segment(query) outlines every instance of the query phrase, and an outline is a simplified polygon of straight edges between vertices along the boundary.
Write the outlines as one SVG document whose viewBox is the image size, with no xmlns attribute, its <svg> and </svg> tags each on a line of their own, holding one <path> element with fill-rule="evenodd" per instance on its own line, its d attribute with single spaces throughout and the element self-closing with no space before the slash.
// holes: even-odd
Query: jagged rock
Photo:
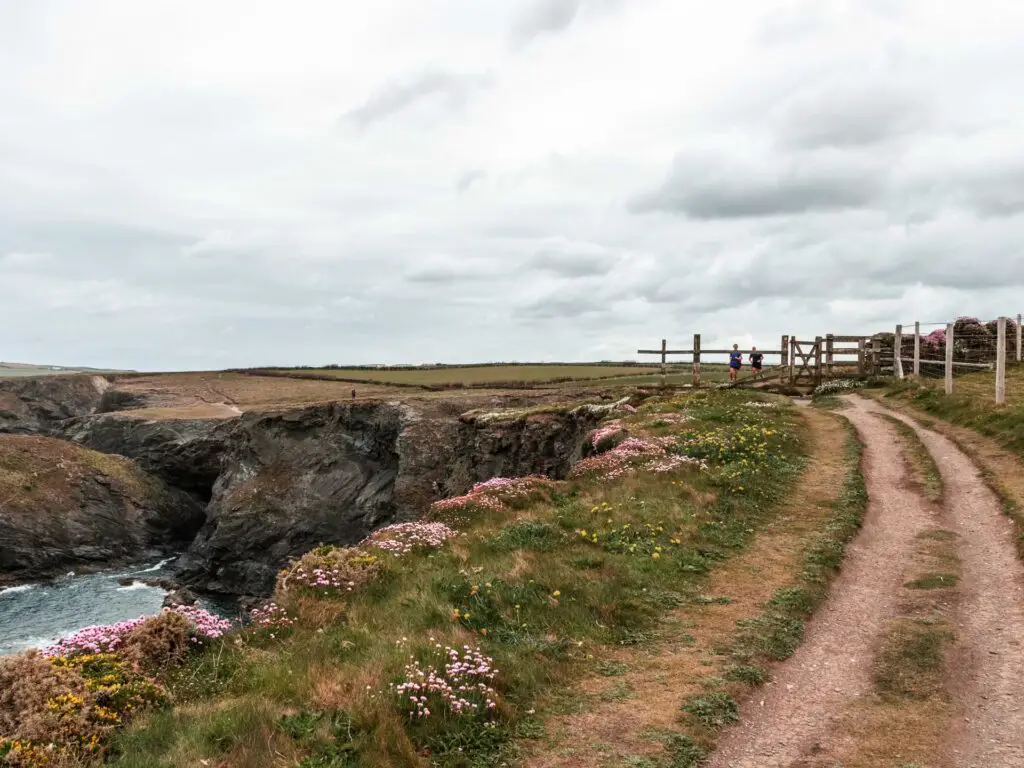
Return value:
<svg viewBox="0 0 1024 768">
<path fill-rule="evenodd" d="M 0 379 L 0 433 L 17 434 L 53 433 L 63 421 L 92 413 L 98 406 L 104 393 L 109 387 L 109 379 L 98 375 L 54 375 L 50 376 L 4 379 Z"/>
<path fill-rule="evenodd" d="M 162 607 L 173 607 L 195 605 L 198 601 L 198 596 L 187 588 L 180 588 L 169 592 L 164 598 L 162 602 Z"/>
<path fill-rule="evenodd" d="M 209 501 L 213 486 L 222 469 L 221 461 L 229 435 L 236 425 L 234 420 L 206 419 L 145 420 L 122 414 L 100 414 L 70 421 L 64 425 L 64 434 L 72 441 L 105 453 L 116 453 L 134 459 L 142 469 L 205 502 Z"/>
<path fill-rule="evenodd" d="M 129 459 L 105 455 L 53 438 L 40 436 L 0 435 L 0 580 L 43 579 L 67 572 L 70 566 L 93 566 L 130 561 L 151 553 L 154 547 L 178 546 L 192 538 L 205 519 L 202 506 L 183 493 L 144 473 Z"/>
</svg>

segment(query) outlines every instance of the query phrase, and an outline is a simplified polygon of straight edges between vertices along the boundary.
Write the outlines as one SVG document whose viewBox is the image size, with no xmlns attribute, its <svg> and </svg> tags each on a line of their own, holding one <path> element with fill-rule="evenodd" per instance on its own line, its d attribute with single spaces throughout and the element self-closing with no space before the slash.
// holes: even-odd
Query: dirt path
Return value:
<svg viewBox="0 0 1024 768">
<path fill-rule="evenodd" d="M 793 585 L 807 543 L 824 526 L 832 513 L 849 469 L 845 451 L 847 430 L 838 417 L 812 409 L 803 414 L 811 428 L 810 461 L 804 477 L 815 482 L 801 482 L 774 520 L 757 536 L 750 549 L 724 563 L 711 574 L 704 592 L 711 596 L 728 596 L 728 601 L 681 607 L 666 618 L 664 644 L 651 652 L 642 648 L 622 648 L 607 656 L 605 664 L 618 665 L 623 671 L 611 677 L 597 675 L 583 680 L 577 690 L 581 711 L 547 718 L 548 739 L 541 743 L 525 745 L 524 768 L 591 768 L 601 766 L 643 765 L 655 760 L 666 751 L 658 733 L 670 733 L 676 728 L 681 704 L 689 696 L 704 692 L 704 682 L 710 677 L 721 677 L 726 660 L 718 649 L 732 640 L 739 621 L 757 616 L 777 589 Z"/>
<path fill-rule="evenodd" d="M 958 634 L 958 697 L 962 715 L 954 736 L 957 764 L 966 768 L 1007 768 L 1024 765 L 1024 570 L 1016 554 L 1012 522 L 1001 514 L 1000 502 L 984 483 L 975 465 L 952 441 L 902 415 L 896 416 L 912 427 L 933 456 L 943 476 L 950 522 L 960 538 L 959 554 L 963 563 Z M 883 410 L 877 404 L 861 400 L 858 404 L 859 411 Z"/>
<path fill-rule="evenodd" d="M 892 427 L 870 414 L 870 404 L 853 398 L 844 414 L 853 423 L 865 444 L 864 471 L 870 501 L 863 529 L 848 549 L 842 572 L 832 586 L 830 599 L 808 626 L 804 643 L 792 658 L 778 669 L 774 682 L 742 708 L 740 726 L 724 736 L 708 763 L 711 768 L 788 768 L 805 756 L 815 752 L 845 708 L 872 689 L 871 667 L 878 640 L 887 622 L 895 615 L 905 562 L 915 550 L 917 537 L 932 525 L 932 515 L 925 500 L 906 482 L 906 467 Z"/>
</svg>

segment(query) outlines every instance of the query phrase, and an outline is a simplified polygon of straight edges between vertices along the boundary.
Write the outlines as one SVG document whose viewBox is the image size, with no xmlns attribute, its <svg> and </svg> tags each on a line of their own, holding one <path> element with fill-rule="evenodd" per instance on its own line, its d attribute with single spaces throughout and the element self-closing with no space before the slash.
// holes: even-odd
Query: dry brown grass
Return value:
<svg viewBox="0 0 1024 768">
<path fill-rule="evenodd" d="M 39 510 L 56 515 L 76 502 L 72 491 L 84 477 L 100 475 L 110 480 L 117 489 L 126 496 L 136 498 L 152 490 L 154 485 L 129 459 L 100 453 L 59 439 L 38 436 L 0 435 L 0 508 L 11 510 Z"/>
<path fill-rule="evenodd" d="M 777 518 L 757 537 L 749 549 L 714 571 L 707 585 L 707 596 L 728 596 L 729 602 L 686 606 L 672 612 L 663 626 L 659 645 L 653 649 L 626 648 L 603 660 L 623 667 L 625 673 L 613 677 L 591 676 L 581 683 L 578 694 L 587 707 L 584 712 L 551 717 L 546 725 L 551 738 L 528 757 L 524 764 L 533 768 L 589 768 L 596 765 L 619 766 L 630 757 L 663 755 L 664 748 L 657 734 L 679 729 L 681 703 L 690 696 L 704 692 L 708 681 L 722 676 L 728 660 L 718 652 L 736 632 L 739 620 L 756 616 L 776 591 L 797 581 L 806 543 L 828 518 L 841 489 L 848 469 L 844 454 L 846 431 L 836 416 L 808 409 L 801 412 L 812 427 L 811 457 L 804 476 L 814 482 L 801 482 Z M 739 696 L 747 687 L 737 683 L 726 689 Z"/>
</svg>

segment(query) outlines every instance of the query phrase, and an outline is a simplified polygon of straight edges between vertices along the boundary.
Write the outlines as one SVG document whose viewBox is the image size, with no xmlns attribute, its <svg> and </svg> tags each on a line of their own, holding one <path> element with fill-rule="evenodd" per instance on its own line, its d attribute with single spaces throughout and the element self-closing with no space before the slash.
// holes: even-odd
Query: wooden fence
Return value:
<svg viewBox="0 0 1024 768">
<path fill-rule="evenodd" d="M 828 334 L 809 340 L 801 340 L 791 335 L 781 335 L 779 349 L 766 349 L 756 350 L 766 357 L 778 357 L 777 372 L 781 380 L 794 385 L 805 384 L 816 386 L 824 379 L 846 374 L 867 375 L 877 374 L 881 370 L 882 348 L 880 340 L 873 336 Z M 701 381 L 701 365 L 703 356 L 730 354 L 734 349 L 702 349 L 700 334 L 694 334 L 692 347 L 688 349 L 670 349 L 663 338 L 660 349 L 639 349 L 638 355 L 660 355 L 662 375 L 667 372 L 668 356 L 690 356 L 693 386 L 699 386 Z M 737 349 L 743 356 L 749 356 L 751 349 Z M 856 361 L 839 359 L 855 357 Z"/>
<path fill-rule="evenodd" d="M 954 393 L 954 374 L 958 369 L 994 371 L 994 398 L 996 404 L 1004 404 L 1006 396 L 1006 368 L 1008 355 L 1013 353 L 1017 363 L 1021 363 L 1024 350 L 1024 338 L 1022 334 L 1022 316 L 1017 314 L 1012 343 L 1008 331 L 1009 318 L 1003 316 L 997 318 L 995 339 L 989 338 L 980 344 L 975 341 L 973 348 L 971 342 L 977 337 L 967 336 L 965 340 L 958 338 L 955 323 L 947 323 L 942 338 L 942 350 L 945 356 L 941 362 L 944 382 L 944 390 L 947 395 Z M 914 322 L 913 353 L 908 357 L 904 352 L 904 325 L 896 325 L 891 356 L 883 360 L 892 363 L 894 376 L 901 379 L 907 375 L 906 369 L 908 365 L 912 374 L 918 376 L 922 374 L 922 363 L 936 366 L 940 362 L 922 358 L 921 341 L 921 322 Z M 975 352 L 974 359 L 955 360 L 955 354 L 959 344 L 963 357 L 970 357 L 969 352 Z"/>
</svg>

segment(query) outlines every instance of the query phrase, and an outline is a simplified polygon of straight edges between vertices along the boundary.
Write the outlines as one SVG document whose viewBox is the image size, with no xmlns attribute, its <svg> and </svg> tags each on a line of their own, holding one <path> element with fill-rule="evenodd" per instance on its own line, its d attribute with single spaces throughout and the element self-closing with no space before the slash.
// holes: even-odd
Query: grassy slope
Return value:
<svg viewBox="0 0 1024 768">
<path fill-rule="evenodd" d="M 994 402 L 994 376 L 990 373 L 975 373 L 957 377 L 954 382 L 954 393 L 951 397 L 944 394 L 941 381 L 924 380 L 919 382 L 908 379 L 893 385 L 886 390 L 886 397 L 896 401 L 908 403 L 916 408 L 957 425 L 967 427 L 994 438 L 1007 448 L 1024 458 L 1024 365 L 1010 365 L 1007 370 L 1007 404 L 997 407 Z"/>
<path fill-rule="evenodd" d="M 668 412 L 688 411 L 693 421 L 667 426 L 649 411 L 630 418 L 657 433 L 698 436 L 696 451 L 712 459 L 712 471 L 683 470 L 669 475 L 634 474 L 615 481 L 582 480 L 564 484 L 556 494 L 512 512 L 479 512 L 457 523 L 463 535 L 434 554 L 389 559 L 384 577 L 353 594 L 348 603 L 321 599 L 306 601 L 288 638 L 247 633 L 206 654 L 169 682 L 179 704 L 173 711 L 153 715 L 121 738 L 121 766 L 194 765 L 202 758 L 226 766 L 338 766 L 424 765 L 426 751 L 437 766 L 491 765 L 499 756 L 511 756 L 517 739 L 543 734 L 533 710 L 554 691 L 592 670 L 616 648 L 649 644 L 667 613 L 696 599 L 708 574 L 745 547 L 758 528 L 770 519 L 800 470 L 805 441 L 803 422 L 792 409 L 752 409 L 737 405 L 750 398 L 742 393 L 699 394 L 661 405 Z M 387 684 L 398 679 L 410 655 L 425 659 L 435 643 L 480 645 L 501 671 L 496 683 L 502 699 L 495 727 L 485 727 L 479 719 L 441 715 L 411 723 L 399 710 Z"/>
<path fill-rule="evenodd" d="M 71 490 L 84 476 L 102 476 L 113 482 L 117 488 L 131 498 L 139 499 L 154 490 L 153 483 L 130 460 L 94 451 L 59 439 L 35 436 L 0 435 L 0 508 L 11 512 L 28 511 L 34 514 L 60 515 L 64 513 L 70 504 L 77 504 Z"/>
</svg>

